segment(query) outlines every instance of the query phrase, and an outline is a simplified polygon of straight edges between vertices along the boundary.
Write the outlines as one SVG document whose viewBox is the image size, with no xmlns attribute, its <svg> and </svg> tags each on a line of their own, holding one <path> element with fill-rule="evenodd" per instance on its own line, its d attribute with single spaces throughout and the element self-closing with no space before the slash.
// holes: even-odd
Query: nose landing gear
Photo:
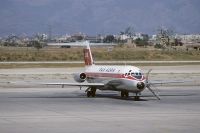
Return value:
<svg viewBox="0 0 200 133">
<path fill-rule="evenodd" d="M 134 100 L 137 101 L 141 100 L 140 99 L 140 95 L 139 97 L 137 92 L 135 97 L 134 95 Z"/>
</svg>

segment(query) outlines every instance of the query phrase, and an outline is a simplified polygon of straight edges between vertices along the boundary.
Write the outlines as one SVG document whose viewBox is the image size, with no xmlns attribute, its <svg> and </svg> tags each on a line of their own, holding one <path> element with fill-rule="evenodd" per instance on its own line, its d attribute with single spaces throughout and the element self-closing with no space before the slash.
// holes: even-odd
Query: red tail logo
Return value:
<svg viewBox="0 0 200 133">
<path fill-rule="evenodd" d="M 93 63 L 91 55 L 91 53 L 90 49 L 85 49 L 83 50 L 84 54 L 84 57 L 85 65 L 89 66 L 87 65 L 92 65 Z"/>
</svg>

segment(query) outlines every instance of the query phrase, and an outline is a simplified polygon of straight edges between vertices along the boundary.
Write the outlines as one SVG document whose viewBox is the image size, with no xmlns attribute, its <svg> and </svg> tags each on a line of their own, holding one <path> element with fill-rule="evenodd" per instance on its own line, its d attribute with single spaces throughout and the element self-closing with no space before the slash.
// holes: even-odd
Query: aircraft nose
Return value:
<svg viewBox="0 0 200 133">
<path fill-rule="evenodd" d="M 139 90 L 143 90 L 145 88 L 145 84 L 143 82 L 139 82 L 137 83 L 137 87 Z"/>
</svg>

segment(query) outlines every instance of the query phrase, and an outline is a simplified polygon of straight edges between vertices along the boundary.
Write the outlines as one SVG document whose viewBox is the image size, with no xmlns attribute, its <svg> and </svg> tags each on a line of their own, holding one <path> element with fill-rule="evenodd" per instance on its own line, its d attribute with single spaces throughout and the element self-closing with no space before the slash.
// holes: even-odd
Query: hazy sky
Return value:
<svg viewBox="0 0 200 133">
<path fill-rule="evenodd" d="M 79 32 L 90 34 L 107 34 L 112 33 L 116 34 L 123 30 L 127 27 L 130 26 L 134 27 L 135 31 L 140 32 L 154 34 L 152 33 L 156 33 L 156 29 L 162 26 L 173 29 L 175 32 L 182 33 L 200 33 L 200 0 L 0 0 L 0 36 L 4 35 L 8 35 L 12 33 L 17 34 L 23 34 L 23 33 L 31 35 L 39 32 L 42 33 L 48 33 L 49 25 L 51 25 L 53 34 L 69 34 Z"/>
</svg>

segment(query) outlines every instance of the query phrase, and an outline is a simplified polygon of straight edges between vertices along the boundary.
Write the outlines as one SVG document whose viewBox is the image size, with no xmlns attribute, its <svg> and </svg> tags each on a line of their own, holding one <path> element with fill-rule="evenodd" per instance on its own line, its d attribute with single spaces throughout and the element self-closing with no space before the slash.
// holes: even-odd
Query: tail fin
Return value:
<svg viewBox="0 0 200 133">
<path fill-rule="evenodd" d="M 87 47 L 83 50 L 84 54 L 84 58 L 85 64 L 86 66 L 90 66 L 94 64 L 92 54 L 90 49 L 89 42 L 85 42 L 88 43 L 86 45 Z"/>
</svg>

